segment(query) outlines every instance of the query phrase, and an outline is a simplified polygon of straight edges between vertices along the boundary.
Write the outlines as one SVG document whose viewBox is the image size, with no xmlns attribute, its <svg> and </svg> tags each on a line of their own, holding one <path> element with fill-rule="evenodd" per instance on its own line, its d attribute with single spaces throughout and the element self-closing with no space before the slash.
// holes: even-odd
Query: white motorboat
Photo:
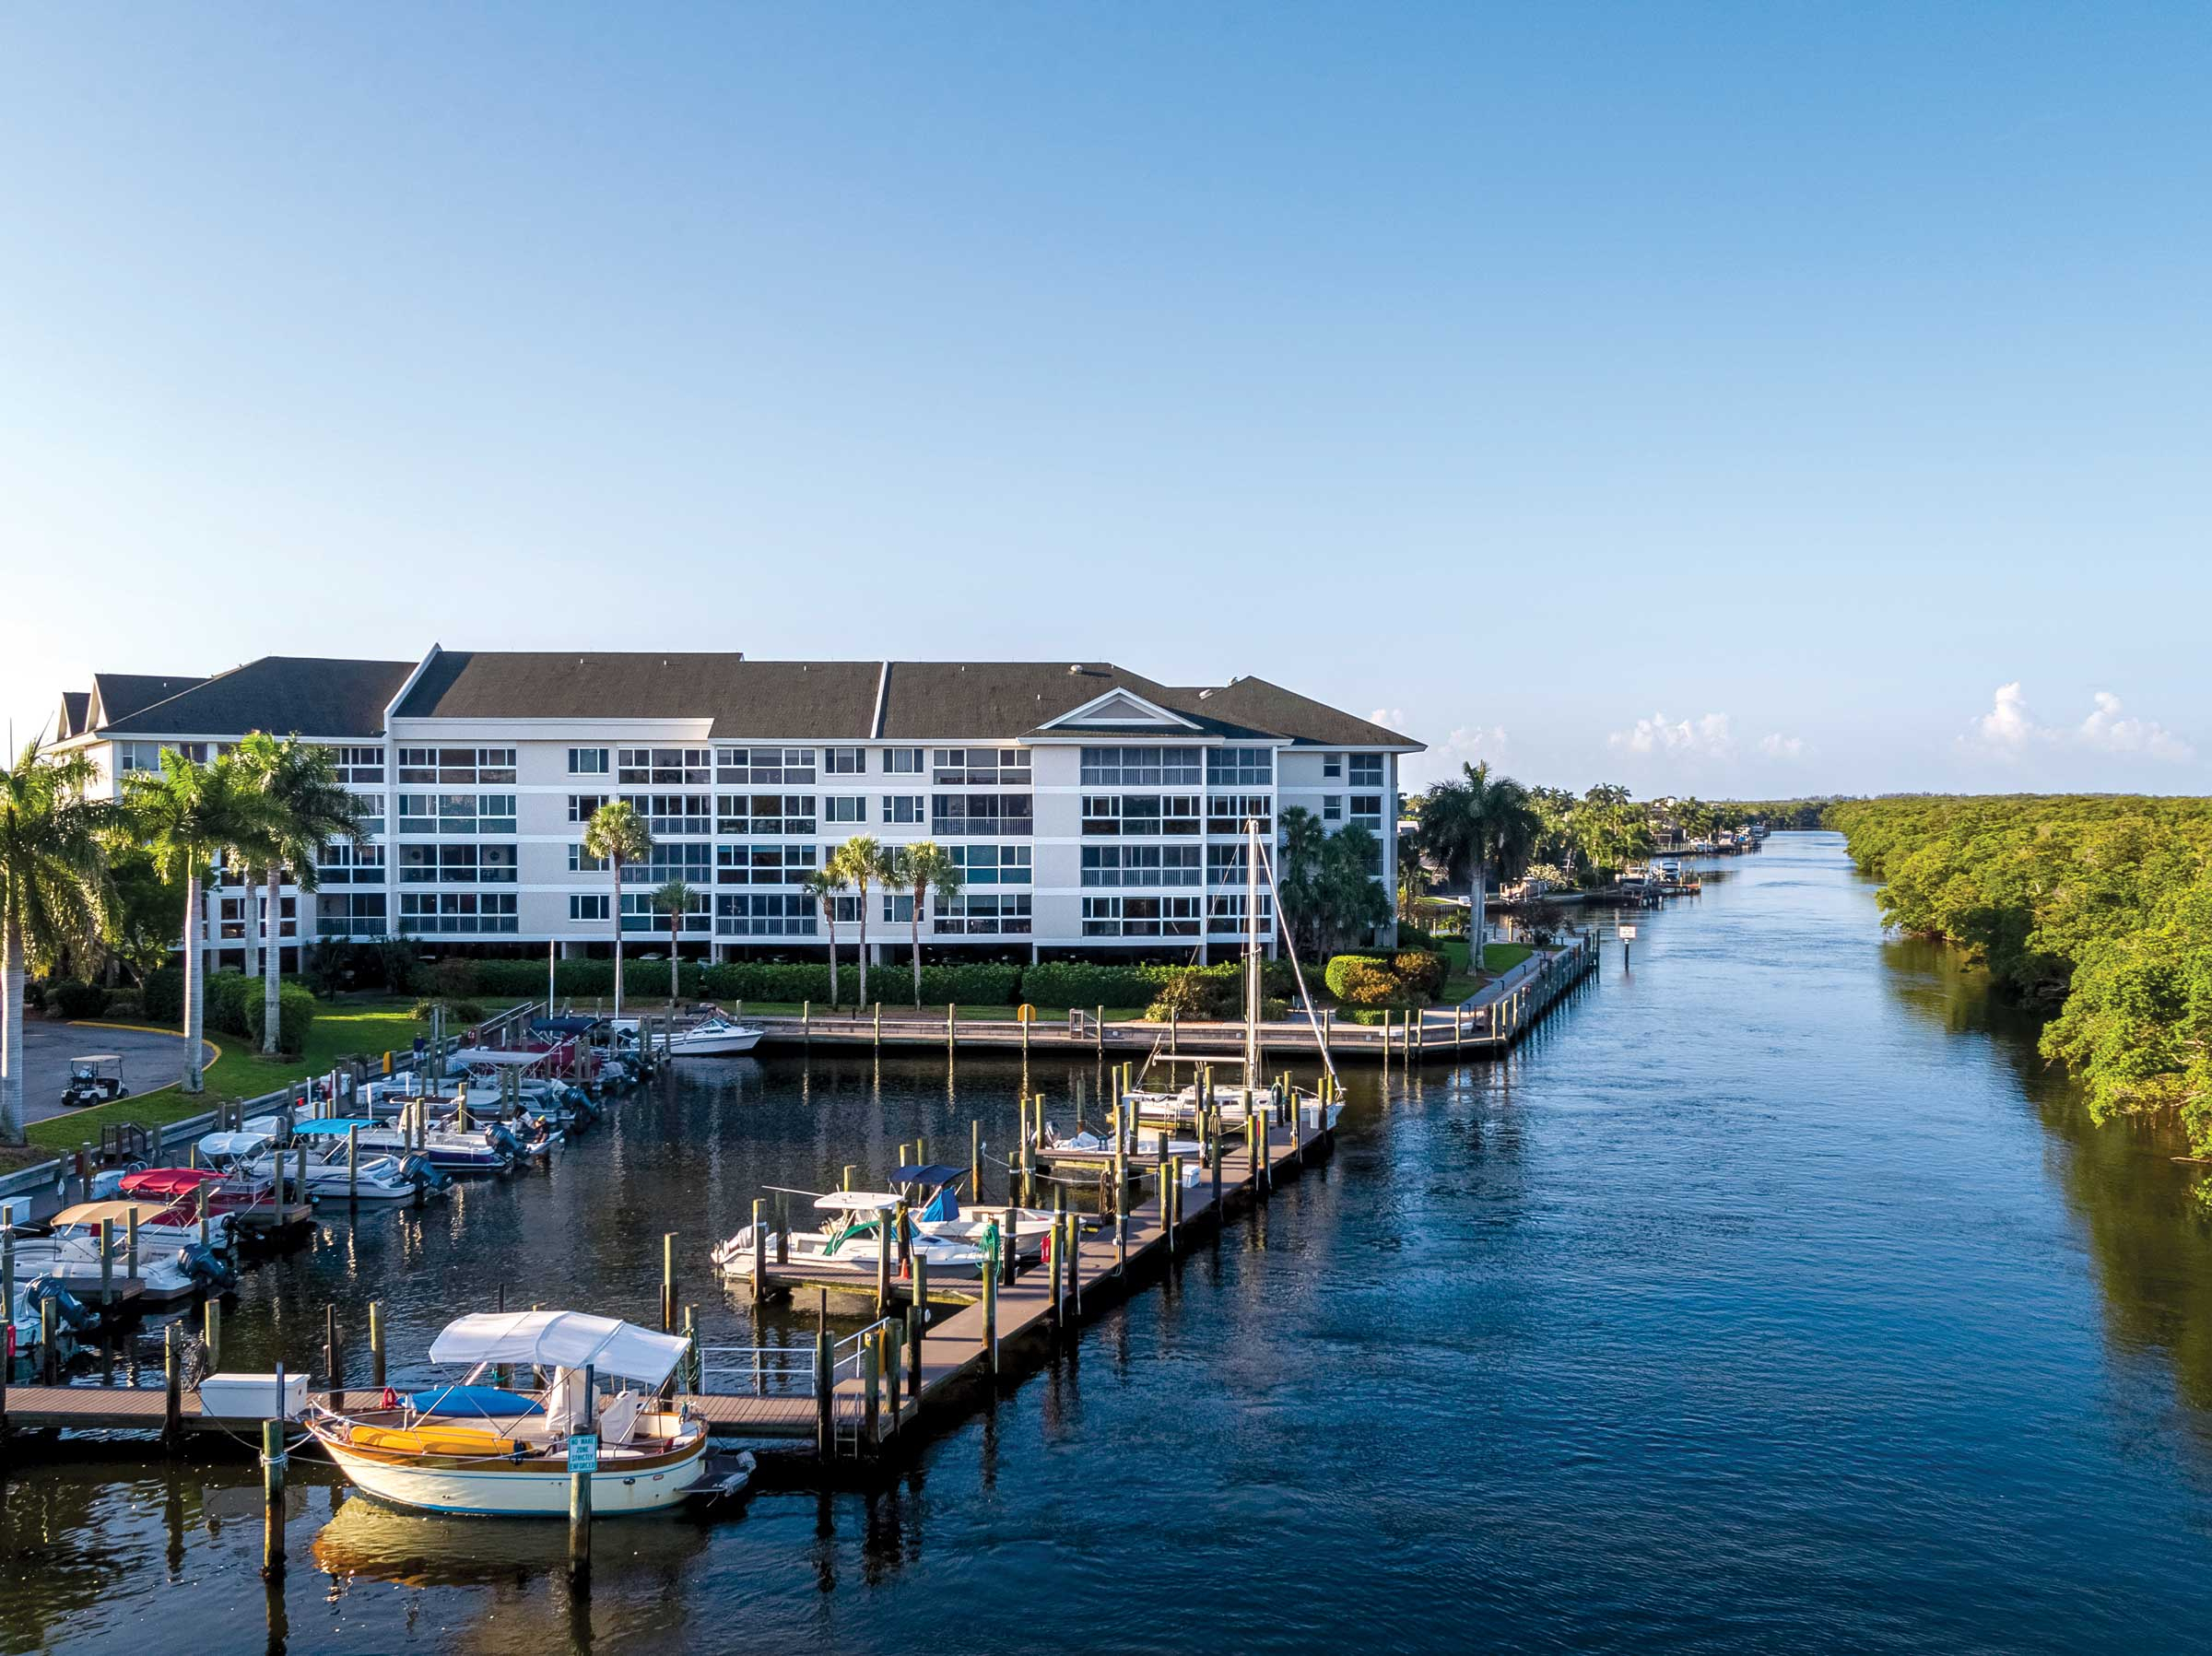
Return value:
<svg viewBox="0 0 2212 1656">
<path fill-rule="evenodd" d="M 211 1249 L 201 1246 L 194 1236 L 193 1242 L 149 1247 L 142 1240 L 135 1269 L 142 1302 L 156 1303 L 191 1297 L 204 1288 L 225 1289 L 236 1283 L 235 1272 Z M 43 1236 L 17 1235 L 15 1245 L 16 1268 L 19 1278 L 46 1277 L 88 1305 L 98 1305 L 103 1274 L 97 1236 L 73 1232 Z M 118 1284 L 132 1278 L 127 1257 L 119 1242 L 113 1244 L 105 1278 Z"/>
<path fill-rule="evenodd" d="M 281 1171 L 290 1188 L 297 1188 L 299 1147 L 307 1148 L 306 1179 L 309 1196 L 313 1200 L 401 1201 L 442 1192 L 449 1181 L 421 1153 L 395 1149 L 365 1136 L 360 1142 L 358 1167 L 348 1171 L 347 1127 L 376 1129 L 376 1123 L 352 1119 L 321 1118 L 295 1123 L 292 1145 L 278 1151 L 270 1133 L 239 1133 L 213 1135 L 202 1143 L 203 1154 L 228 1158 L 228 1165 L 241 1177 L 272 1180 Z"/>
<path fill-rule="evenodd" d="M 674 1057 L 719 1057 L 742 1055 L 752 1051 L 766 1033 L 761 1028 L 735 1022 L 717 1012 L 692 1025 L 665 1036 L 665 1051 Z M 636 1019 L 615 1020 L 613 1028 L 627 1036 L 637 1037 L 640 1026 Z M 654 1048 L 661 1051 L 662 1038 L 655 1038 Z"/>
<path fill-rule="evenodd" d="M 592 1509 L 599 1518 L 666 1509 L 684 1500 L 709 1473 L 706 1423 L 681 1408 L 671 1409 L 653 1395 L 689 1350 L 685 1337 L 653 1333 L 614 1319 L 566 1310 L 471 1314 L 448 1324 L 430 1346 L 429 1361 L 467 1370 L 457 1385 L 394 1401 L 394 1406 L 359 1412 L 312 1408 L 302 1424 L 357 1487 L 381 1498 L 416 1509 L 455 1515 L 554 1518 L 569 1513 L 571 1455 L 589 1455 Z M 477 1384 L 496 1367 L 551 1371 L 550 1384 L 522 1392 Z"/>
<path fill-rule="evenodd" d="M 888 1224 L 901 1199 L 893 1193 L 837 1192 L 815 1198 L 818 1210 L 839 1216 L 822 1230 L 791 1232 L 783 1241 L 780 1262 L 776 1232 L 771 1225 L 747 1226 L 714 1249 L 710 1256 L 726 1277 L 744 1278 L 751 1276 L 757 1250 L 765 1250 L 761 1263 L 771 1269 L 781 1262 L 816 1274 L 852 1277 L 856 1286 L 873 1283 L 877 1268 L 880 1227 Z M 917 1230 L 909 1240 L 912 1251 L 925 1260 L 929 1271 L 955 1275 L 981 1274 L 985 1258 L 984 1250 L 967 1241 L 922 1234 Z"/>
</svg>

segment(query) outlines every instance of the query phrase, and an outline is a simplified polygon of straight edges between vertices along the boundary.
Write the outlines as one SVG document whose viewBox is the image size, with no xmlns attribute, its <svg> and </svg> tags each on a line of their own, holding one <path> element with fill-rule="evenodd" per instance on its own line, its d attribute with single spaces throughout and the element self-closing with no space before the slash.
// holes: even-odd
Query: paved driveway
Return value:
<svg viewBox="0 0 2212 1656">
<path fill-rule="evenodd" d="M 69 1059 L 89 1053 L 120 1054 L 124 1082 L 135 1096 L 177 1081 L 182 1068 L 182 1037 L 97 1025 L 53 1023 L 36 1016 L 25 1019 L 25 1118 L 30 1122 L 66 1113 L 59 1099 L 68 1076 Z M 215 1048 L 203 1044 L 204 1054 L 212 1061 Z"/>
</svg>

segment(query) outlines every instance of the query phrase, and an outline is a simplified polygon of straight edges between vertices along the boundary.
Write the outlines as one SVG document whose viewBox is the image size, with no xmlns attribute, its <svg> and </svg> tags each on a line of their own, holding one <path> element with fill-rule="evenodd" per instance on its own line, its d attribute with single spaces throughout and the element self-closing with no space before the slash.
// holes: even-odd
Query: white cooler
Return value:
<svg viewBox="0 0 2212 1656">
<path fill-rule="evenodd" d="M 264 1420 L 278 1417 L 276 1374 L 224 1373 L 207 1376 L 199 1385 L 198 1393 L 203 1413 L 209 1417 L 230 1420 Z M 295 1419 L 304 1413 L 308 1395 L 308 1376 L 288 1372 L 284 1377 L 283 1418 Z"/>
</svg>

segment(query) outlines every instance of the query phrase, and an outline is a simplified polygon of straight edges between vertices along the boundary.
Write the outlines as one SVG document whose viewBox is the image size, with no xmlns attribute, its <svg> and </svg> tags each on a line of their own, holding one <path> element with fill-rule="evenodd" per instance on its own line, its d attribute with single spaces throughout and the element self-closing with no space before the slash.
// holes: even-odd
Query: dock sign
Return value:
<svg viewBox="0 0 2212 1656">
<path fill-rule="evenodd" d="M 599 1450 L 599 1439 L 595 1433 L 572 1434 L 568 1439 L 567 1466 L 571 1473 L 596 1474 Z"/>
<path fill-rule="evenodd" d="M 1637 926 L 1633 924 L 1622 924 L 1618 927 L 1618 934 L 1623 942 L 1635 940 L 1637 934 Z"/>
</svg>

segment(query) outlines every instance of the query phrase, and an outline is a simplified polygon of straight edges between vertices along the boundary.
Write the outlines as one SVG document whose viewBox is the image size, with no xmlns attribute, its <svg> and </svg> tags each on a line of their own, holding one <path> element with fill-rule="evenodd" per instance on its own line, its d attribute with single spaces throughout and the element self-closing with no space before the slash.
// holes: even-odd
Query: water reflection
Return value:
<svg viewBox="0 0 2212 1656">
<path fill-rule="evenodd" d="M 563 1527 L 430 1520 L 382 1509 L 295 1462 L 289 1579 L 265 1592 L 252 1464 L 167 1467 L 134 1450 L 20 1466 L 0 1495 L 0 1630 L 9 1650 L 114 1650 L 158 1616 L 216 1649 L 548 1650 L 772 1646 L 833 1653 L 934 1646 L 1021 1639 L 1080 1651 L 1182 1649 L 1198 1604 L 1209 1645 L 1294 1651 L 1360 1638 L 1414 1650 L 1534 1647 L 1658 1650 L 2194 1649 L 2212 1607 L 2204 1404 L 2212 1399 L 2212 1249 L 2159 1134 L 2093 1127 L 2022 1024 L 1941 951 L 1881 939 L 1870 898 L 1830 837 L 1780 837 L 1689 904 L 1641 915 L 1632 974 L 1609 944 L 1602 974 L 1505 1062 L 1347 1073 L 1351 1103 L 1335 1160 L 1249 1213 L 1028 1380 L 948 1427 L 895 1488 L 875 1493 L 762 1490 L 739 1521 L 603 1523 L 588 1597 L 567 1591 Z M 371 1300 L 385 1307 L 394 1383 L 425 1379 L 428 1341 L 460 1309 L 572 1301 L 647 1320 L 657 1314 L 663 1235 L 676 1233 L 679 1293 L 712 1344 L 805 1341 L 817 1303 L 749 1305 L 704 1260 L 768 1184 L 828 1189 L 849 1162 L 875 1173 L 917 1135 L 958 1163 L 978 1122 L 996 1197 L 1024 1087 L 1094 1117 L 1105 1083 L 1098 1062 L 829 1051 L 688 1067 L 535 1175 L 477 1185 L 422 1213 L 324 1216 L 310 1250 L 250 1273 L 228 1318 L 227 1368 L 312 1361 L 329 1306 L 358 1364 Z M 832 1324 L 854 1327 L 865 1304 L 837 1300 Z"/>
</svg>

